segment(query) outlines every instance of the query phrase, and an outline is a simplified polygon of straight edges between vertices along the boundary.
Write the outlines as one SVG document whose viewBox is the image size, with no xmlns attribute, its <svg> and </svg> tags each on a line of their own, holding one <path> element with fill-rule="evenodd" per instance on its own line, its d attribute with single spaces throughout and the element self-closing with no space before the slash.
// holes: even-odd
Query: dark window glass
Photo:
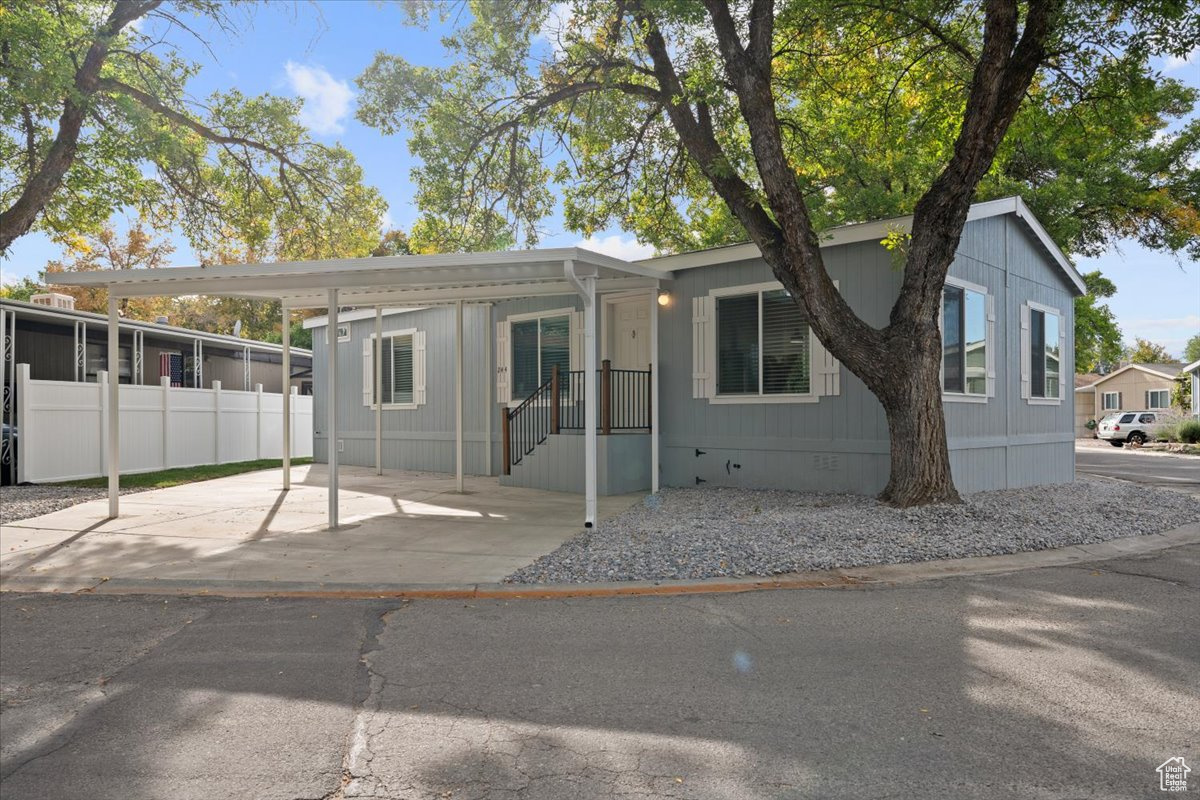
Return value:
<svg viewBox="0 0 1200 800">
<path fill-rule="evenodd" d="M 1046 361 L 1045 338 L 1045 313 L 1035 309 L 1030 309 L 1030 343 L 1031 393 L 1033 397 L 1044 398 L 1046 394 Z"/>
<path fill-rule="evenodd" d="M 1118 420 L 1122 423 L 1132 423 L 1136 417 L 1136 414 L 1127 414 L 1123 416 Z"/>
<path fill-rule="evenodd" d="M 961 393 L 965 390 L 963 349 L 964 305 L 964 292 L 960 287 L 946 286 L 943 295 L 943 391 Z"/>
<path fill-rule="evenodd" d="M 399 404 L 406 404 L 414 402 L 413 387 L 413 362 L 412 339 L 411 335 L 392 338 L 391 379 L 389 384 L 392 390 L 392 397 L 391 402 Z"/>
<path fill-rule="evenodd" d="M 1142 414 L 1139 418 L 1139 422 L 1144 424 L 1155 423 L 1155 414 Z"/>
<path fill-rule="evenodd" d="M 810 352 L 809 327 L 804 314 L 793 299 L 783 290 L 763 292 L 762 299 L 762 341 L 763 357 L 762 361 L 763 385 L 762 390 L 764 394 L 807 394 L 810 390 Z"/>
<path fill-rule="evenodd" d="M 535 319 L 511 322 L 512 370 L 512 395 L 514 399 L 524 399 L 534 392 L 539 384 L 538 341 L 539 321 Z"/>
<path fill-rule="evenodd" d="M 543 384 L 551 379 L 553 365 L 558 365 L 562 381 L 566 382 L 569 369 L 570 345 L 570 322 L 567 316 L 541 318 L 540 322 L 541 344 L 541 354 L 540 379 Z"/>
<path fill-rule="evenodd" d="M 718 377 L 717 394 L 758 394 L 759 388 L 758 294 L 718 298 L 716 303 L 717 315 Z"/>
</svg>

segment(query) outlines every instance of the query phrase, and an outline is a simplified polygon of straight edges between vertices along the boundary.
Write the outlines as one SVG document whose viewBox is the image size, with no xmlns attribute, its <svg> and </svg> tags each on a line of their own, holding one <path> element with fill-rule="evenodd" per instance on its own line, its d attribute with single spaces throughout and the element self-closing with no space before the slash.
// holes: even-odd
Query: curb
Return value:
<svg viewBox="0 0 1200 800">
<path fill-rule="evenodd" d="M 225 580 L 206 583 L 193 580 L 154 579 L 62 578 L 17 575 L 0 581 L 0 592 L 37 592 L 105 595 L 156 595 L 246 598 L 377 599 L 549 599 L 579 597 L 666 596 L 799 589 L 846 589 L 897 586 L 930 580 L 1008 573 L 1030 569 L 1069 566 L 1144 554 L 1200 542 L 1200 521 L 1161 533 L 1110 540 L 1106 542 L 1003 555 L 795 573 L 765 577 L 714 578 L 689 581 L 658 580 L 561 584 L 364 584 Z"/>
</svg>

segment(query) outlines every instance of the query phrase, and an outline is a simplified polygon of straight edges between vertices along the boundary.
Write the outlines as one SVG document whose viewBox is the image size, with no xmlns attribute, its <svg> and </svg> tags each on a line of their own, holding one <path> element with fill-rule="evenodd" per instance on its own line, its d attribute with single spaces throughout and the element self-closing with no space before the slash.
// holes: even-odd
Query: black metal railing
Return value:
<svg viewBox="0 0 1200 800">
<path fill-rule="evenodd" d="M 502 419 L 503 470 L 507 474 L 551 434 L 557 434 L 564 430 L 581 431 L 585 429 L 586 401 L 585 371 L 561 371 L 555 366 L 550 378 L 513 409 L 504 409 Z M 597 373 L 597 388 L 600 398 L 597 432 L 610 435 L 613 431 L 650 431 L 652 418 L 651 371 L 613 369 L 607 359 Z"/>
</svg>

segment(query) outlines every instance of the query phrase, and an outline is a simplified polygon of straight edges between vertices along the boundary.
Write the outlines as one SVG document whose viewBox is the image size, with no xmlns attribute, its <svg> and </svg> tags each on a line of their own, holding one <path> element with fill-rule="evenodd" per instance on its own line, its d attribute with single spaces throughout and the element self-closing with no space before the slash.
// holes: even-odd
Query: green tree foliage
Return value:
<svg viewBox="0 0 1200 800">
<path fill-rule="evenodd" d="M 230 89 L 199 100 L 188 95 L 188 83 L 201 67 L 178 54 L 179 37 L 191 36 L 204 43 L 202 30 L 232 33 L 247 22 L 248 4 L 229 0 L 117 0 L 109 2 L 16 0 L 0 8 L 0 253 L 28 230 L 42 230 L 59 239 L 100 231 L 115 211 L 131 207 L 155 227 L 180 226 L 198 251 L 219 250 L 230 237 L 238 237 L 258 250 L 364 253 L 375 240 L 384 203 L 376 190 L 364 185 L 360 167 L 346 148 L 315 143 L 298 120 L 299 101 L 267 95 L 251 97 Z"/>
<path fill-rule="evenodd" d="M 1136 336 L 1134 346 L 1128 349 L 1126 353 L 1127 359 L 1130 363 L 1141 364 L 1169 363 L 1175 361 L 1164 346 Z"/>
<path fill-rule="evenodd" d="M 0 299 L 7 299 L 28 302 L 33 294 L 43 292 L 44 288 L 37 282 L 27 276 L 17 281 L 6 284 L 0 284 Z"/>
<path fill-rule="evenodd" d="M 1099 303 L 1101 299 L 1111 297 L 1116 293 L 1116 285 L 1097 270 L 1083 275 L 1087 290 L 1087 294 L 1075 298 L 1075 367 L 1078 374 L 1092 372 L 1102 365 L 1114 365 L 1122 356 L 1121 333 L 1115 317 L 1107 305 Z"/>
<path fill-rule="evenodd" d="M 880 399 L 889 423 L 891 470 L 882 498 L 901 505 L 955 500 L 942 414 L 926 413 L 940 406 L 938 303 L 972 201 L 1021 191 L 1070 251 L 1101 249 L 1114 235 L 1133 235 L 1151 247 L 1200 251 L 1199 177 L 1189 161 L 1200 147 L 1200 124 L 1163 137 L 1164 126 L 1191 111 L 1198 93 L 1151 70 L 1152 57 L 1187 53 L 1200 39 L 1200 20 L 1191 3 L 1165 0 L 1144 4 L 1051 0 L 964 2 L 917 0 L 846 3 L 841 0 L 630 0 L 500 3 L 478 0 L 466 4 L 408 3 L 418 25 L 437 13 L 463 21 L 447 39 L 451 64 L 432 68 L 382 53 L 360 77 L 359 119 L 387 133 L 406 128 L 421 165 L 415 172 L 422 221 L 466 249 L 505 228 L 518 243 L 533 244 L 561 186 L 567 227 L 586 234 L 617 224 L 662 250 L 682 250 L 748 238 L 808 316 L 818 338 Z M 833 225 L 913 212 L 899 296 L 882 330 L 857 317 L 832 282 L 820 249 L 820 232 Z"/>
<path fill-rule="evenodd" d="M 1191 363 L 1200 360 L 1200 332 L 1190 338 L 1185 345 L 1184 354 L 1184 359 L 1186 363 Z"/>
</svg>

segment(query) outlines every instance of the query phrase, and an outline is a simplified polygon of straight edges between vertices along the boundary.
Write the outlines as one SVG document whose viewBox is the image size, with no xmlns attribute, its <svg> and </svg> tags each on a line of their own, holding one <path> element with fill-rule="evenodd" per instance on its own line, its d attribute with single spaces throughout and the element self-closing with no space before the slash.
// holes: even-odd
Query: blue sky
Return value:
<svg viewBox="0 0 1200 800">
<path fill-rule="evenodd" d="M 206 65 L 192 85 L 193 94 L 202 97 L 214 90 L 235 87 L 248 94 L 269 92 L 305 98 L 305 121 L 317 139 L 344 143 L 362 163 L 368 181 L 379 188 L 390 206 L 383 224 L 408 229 L 418 212 L 411 202 L 413 188 L 409 175 L 413 162 L 402 136 L 386 137 L 354 120 L 355 90 L 353 82 L 380 49 L 420 63 L 437 64 L 443 59 L 439 29 L 423 30 L 403 25 L 403 14 L 397 7 L 358 0 L 312 4 L 281 3 L 258 8 L 249 18 L 249 26 L 233 41 L 213 31 L 211 42 L 216 61 L 196 43 L 184 41 L 186 54 Z M 1165 344 L 1174 355 L 1181 355 L 1185 340 L 1200 331 L 1200 264 L 1144 250 L 1131 241 L 1098 258 L 1079 260 L 1080 271 L 1099 269 L 1117 284 L 1118 294 L 1108 301 L 1129 341 L 1136 335 Z M 30 234 L 14 244 L 9 258 L 0 264 L 5 282 L 36 274 L 48 260 L 60 256 L 60 250 L 41 234 Z M 619 231 L 604 231 L 586 245 L 627 259 L 651 255 L 651 250 Z M 1200 59 L 1194 51 L 1189 61 L 1175 59 L 1161 66 L 1173 76 L 1200 87 Z M 564 230 L 560 218 L 547 220 L 544 246 L 577 244 L 582 237 Z M 175 264 L 195 263 L 195 257 L 184 240 L 176 238 Z"/>
</svg>

